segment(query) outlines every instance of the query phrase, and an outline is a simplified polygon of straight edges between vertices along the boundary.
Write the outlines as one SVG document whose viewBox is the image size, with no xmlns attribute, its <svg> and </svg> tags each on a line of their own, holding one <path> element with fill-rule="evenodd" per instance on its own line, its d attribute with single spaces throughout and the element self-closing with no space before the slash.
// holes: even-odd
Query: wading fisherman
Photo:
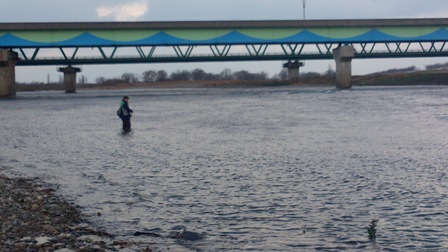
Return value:
<svg viewBox="0 0 448 252">
<path fill-rule="evenodd" d="M 123 130 L 128 131 L 132 130 L 131 129 L 131 119 L 130 121 L 133 111 L 133 110 L 129 108 L 128 102 L 129 98 L 128 96 L 124 96 L 121 102 L 120 107 L 117 113 L 122 120 L 123 124 Z"/>
</svg>

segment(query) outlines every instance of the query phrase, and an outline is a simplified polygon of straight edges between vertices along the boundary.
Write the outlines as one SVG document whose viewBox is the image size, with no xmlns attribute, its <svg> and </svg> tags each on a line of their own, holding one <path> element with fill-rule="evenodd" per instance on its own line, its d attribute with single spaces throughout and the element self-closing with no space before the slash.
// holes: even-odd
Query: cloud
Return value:
<svg viewBox="0 0 448 252">
<path fill-rule="evenodd" d="M 117 21 L 133 21 L 137 20 L 148 12 L 148 0 L 139 0 L 141 1 L 131 2 L 123 4 L 111 6 L 101 6 L 96 9 L 98 18 L 102 18 L 113 17 Z"/>
</svg>

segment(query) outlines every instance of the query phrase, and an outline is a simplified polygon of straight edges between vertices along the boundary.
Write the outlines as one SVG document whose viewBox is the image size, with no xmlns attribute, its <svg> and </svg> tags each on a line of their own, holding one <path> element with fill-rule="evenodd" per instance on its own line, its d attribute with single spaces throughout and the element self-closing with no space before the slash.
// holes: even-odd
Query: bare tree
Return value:
<svg viewBox="0 0 448 252">
<path fill-rule="evenodd" d="M 287 80 L 288 78 L 288 71 L 284 68 L 283 68 L 278 75 L 279 79 L 283 80 Z"/>
<path fill-rule="evenodd" d="M 242 71 L 238 71 L 233 74 L 234 78 L 234 79 L 239 80 L 250 80 L 250 74 L 249 72 L 245 70 L 240 70 Z"/>
<path fill-rule="evenodd" d="M 226 68 L 221 72 L 220 76 L 221 74 L 221 79 L 226 80 L 232 80 L 234 78 L 233 74 L 231 70 L 227 68 Z"/>
<path fill-rule="evenodd" d="M 152 70 L 148 70 L 148 71 L 143 72 L 142 77 L 142 81 L 146 83 L 155 82 L 158 80 L 158 73 L 156 71 Z"/>
<path fill-rule="evenodd" d="M 206 80 L 207 78 L 207 73 L 201 69 L 198 68 L 194 69 L 191 73 L 193 81 L 194 80 Z"/>
<path fill-rule="evenodd" d="M 96 83 L 98 84 L 102 84 L 106 82 L 106 78 L 104 77 L 100 77 L 96 78 Z"/>
<path fill-rule="evenodd" d="M 163 70 L 159 70 L 157 73 L 157 81 L 166 81 L 168 80 L 168 76 L 167 72 Z"/>
<path fill-rule="evenodd" d="M 181 71 L 179 70 L 170 74 L 172 75 L 170 75 L 171 80 L 183 81 L 187 81 L 192 79 L 192 73 L 186 70 Z"/>
<path fill-rule="evenodd" d="M 269 78 L 269 74 L 267 72 L 263 71 L 258 73 L 258 78 L 261 80 L 267 80 Z"/>
<path fill-rule="evenodd" d="M 327 70 L 324 74 L 324 76 L 331 77 L 335 76 L 335 72 L 336 73 L 331 64 L 330 63 Z"/>
<path fill-rule="evenodd" d="M 87 77 L 85 75 L 81 75 L 79 78 L 79 83 L 82 84 L 87 84 Z"/>
<path fill-rule="evenodd" d="M 302 77 L 305 78 L 316 78 L 321 76 L 321 74 L 316 72 L 305 72 L 299 75 Z"/>
<path fill-rule="evenodd" d="M 138 78 L 137 74 L 131 73 L 123 73 L 121 77 L 121 79 L 127 83 L 135 83 L 139 82 L 139 78 Z"/>
<path fill-rule="evenodd" d="M 265 72 L 255 73 L 251 73 L 245 70 L 241 70 L 241 71 L 236 72 L 233 74 L 235 79 L 240 80 L 264 80 L 268 79 L 268 74 Z"/>
</svg>

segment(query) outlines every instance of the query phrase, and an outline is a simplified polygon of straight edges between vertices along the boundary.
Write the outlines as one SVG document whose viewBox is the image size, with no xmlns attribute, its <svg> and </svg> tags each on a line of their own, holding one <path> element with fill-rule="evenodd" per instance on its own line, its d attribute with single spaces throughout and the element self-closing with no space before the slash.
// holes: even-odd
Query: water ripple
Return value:
<svg viewBox="0 0 448 252">
<path fill-rule="evenodd" d="M 446 148 L 448 141 L 446 137 L 447 119 L 448 87 L 356 88 L 346 93 L 332 89 L 283 87 L 259 89 L 144 90 L 126 91 L 131 98 L 131 107 L 135 105 L 134 130 L 129 134 L 121 134 L 115 110 L 123 91 L 98 92 L 84 91 L 69 97 L 53 93 L 24 93 L 14 100 L 0 100 L 0 171 L 38 176 L 59 186 L 60 193 L 79 204 L 93 222 L 124 238 L 145 239 L 132 236 L 137 232 L 151 232 L 161 237 L 145 237 L 147 243 L 156 243 L 168 250 L 181 251 L 439 251 L 448 250 L 448 190 Z M 166 238 L 171 231 L 184 228 L 206 235 L 201 242 L 179 242 Z M 367 231 L 373 219 L 379 219 L 375 240 L 370 240 Z"/>
</svg>

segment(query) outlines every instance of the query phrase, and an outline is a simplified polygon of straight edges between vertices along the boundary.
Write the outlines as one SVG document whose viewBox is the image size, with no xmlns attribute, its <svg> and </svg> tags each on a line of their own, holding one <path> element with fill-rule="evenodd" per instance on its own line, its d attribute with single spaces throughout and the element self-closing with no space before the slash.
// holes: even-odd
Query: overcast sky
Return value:
<svg viewBox="0 0 448 252">
<path fill-rule="evenodd" d="M 117 21 L 154 21 L 253 20 L 282 20 L 303 19 L 303 0 L 297 0 L 0 0 L 0 22 L 52 22 Z M 448 0 L 306 0 L 306 19 L 366 19 L 389 18 L 441 18 L 448 17 Z M 176 70 L 191 70 L 198 67 L 210 72 L 218 73 L 225 68 L 229 68 L 234 71 L 247 70 L 254 72 L 266 71 L 271 75 L 280 72 L 282 62 L 252 63 L 228 63 L 146 64 L 122 65 L 82 66 L 83 74 L 92 82 L 99 76 L 110 77 L 118 77 L 125 72 L 131 72 L 139 74 L 147 70 L 165 70 L 169 73 Z M 363 74 L 393 68 L 399 68 L 415 65 L 421 68 L 428 64 L 448 61 L 446 58 L 427 58 L 419 59 L 353 60 L 353 74 Z M 31 81 L 35 80 L 46 82 L 48 73 L 53 80 L 60 78 L 55 67 L 16 67 L 16 81 Z M 330 65 L 334 66 L 334 61 L 307 61 L 301 71 L 310 72 L 325 72 Z"/>
</svg>

